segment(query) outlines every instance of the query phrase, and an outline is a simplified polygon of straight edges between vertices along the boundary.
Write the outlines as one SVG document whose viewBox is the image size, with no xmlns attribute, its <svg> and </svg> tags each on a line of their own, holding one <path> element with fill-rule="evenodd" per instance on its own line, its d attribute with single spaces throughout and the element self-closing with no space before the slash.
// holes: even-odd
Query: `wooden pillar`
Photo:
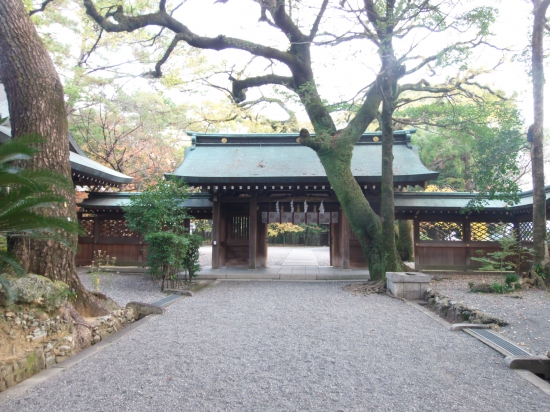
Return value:
<svg viewBox="0 0 550 412">
<path fill-rule="evenodd" d="M 340 214 L 341 238 L 340 243 L 341 251 L 341 255 L 342 269 L 350 269 L 350 227 L 349 222 L 343 210 Z"/>
<path fill-rule="evenodd" d="M 217 195 L 214 195 L 213 207 L 212 238 L 212 269 L 220 269 L 220 237 L 221 221 L 220 217 L 221 209 L 221 203 L 217 197 Z"/>
<path fill-rule="evenodd" d="M 471 265 L 471 252 L 470 248 L 471 240 L 471 223 L 467 215 L 465 217 L 462 223 L 463 237 L 463 242 L 464 242 L 466 246 L 465 251 L 465 260 L 464 265 L 468 267 L 472 266 Z"/>
<path fill-rule="evenodd" d="M 228 219 L 226 215 L 222 209 L 220 212 L 220 222 L 219 227 L 220 225 L 219 238 L 219 259 L 220 267 L 227 267 L 227 250 L 228 228 Z M 220 207 L 221 210 L 221 204 Z"/>
<path fill-rule="evenodd" d="M 418 216 L 415 216 L 414 220 L 413 221 L 413 228 L 414 250 L 414 256 L 415 268 L 419 270 L 420 264 L 419 242 L 420 238 L 420 228 Z"/>
<path fill-rule="evenodd" d="M 190 233 L 190 219 L 184 219 L 184 226 L 186 233 Z"/>
<path fill-rule="evenodd" d="M 342 268 L 341 243 L 341 218 L 338 223 L 331 223 L 331 227 L 330 231 L 331 237 L 331 266 L 338 268 Z M 338 215 L 341 215 L 340 211 Z"/>
<path fill-rule="evenodd" d="M 257 267 L 263 268 L 267 266 L 268 243 L 267 242 L 267 223 L 262 223 L 260 217 L 262 211 L 267 211 L 267 207 L 263 206 L 259 208 L 258 225 L 257 248 Z"/>
<path fill-rule="evenodd" d="M 257 247 L 258 225 L 257 201 L 257 197 L 254 195 L 250 197 L 249 210 L 249 269 L 257 269 Z"/>
<path fill-rule="evenodd" d="M 95 253 L 99 252 L 98 251 L 98 244 L 100 236 L 100 222 L 99 215 L 95 213 L 94 222 L 94 241 L 92 255 L 91 260 L 93 261 Z"/>
</svg>

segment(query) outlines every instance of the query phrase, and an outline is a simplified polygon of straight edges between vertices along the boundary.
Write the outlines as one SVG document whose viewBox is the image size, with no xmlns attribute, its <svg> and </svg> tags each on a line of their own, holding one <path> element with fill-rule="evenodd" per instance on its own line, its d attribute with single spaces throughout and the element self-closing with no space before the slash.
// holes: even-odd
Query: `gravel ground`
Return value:
<svg viewBox="0 0 550 412">
<path fill-rule="evenodd" d="M 121 306 L 125 306 L 129 301 L 138 301 L 146 303 L 151 303 L 166 297 L 166 294 L 160 292 L 160 283 L 153 284 L 150 276 L 146 274 L 119 274 L 113 273 L 100 276 L 100 283 L 101 287 L 100 291 L 108 296 Z M 82 267 L 79 271 L 79 276 L 85 287 L 89 290 L 93 290 L 92 282 L 93 278 L 89 273 L 82 273 L 88 269 Z"/>
<path fill-rule="evenodd" d="M 189 298 L 184 298 L 169 306 L 165 315 L 156 317 L 132 333 L 122 337 L 110 346 L 30 390 L 22 397 L 1 405 L 2 411 L 133 411 L 137 410 L 244 411 L 298 410 L 455 411 L 550 411 L 550 397 L 504 366 L 502 356 L 467 334 L 450 332 L 421 312 L 399 300 L 380 295 L 354 296 L 342 290 L 339 283 L 222 282 Z"/>
<path fill-rule="evenodd" d="M 433 289 L 453 299 L 464 303 L 467 307 L 480 310 L 488 314 L 502 318 L 509 322 L 508 326 L 502 328 L 498 331 L 505 337 L 535 355 L 545 355 L 550 349 L 550 293 L 538 290 L 524 290 L 506 295 L 473 293 L 469 292 L 468 282 L 480 283 L 484 282 L 490 284 L 503 278 L 499 276 L 472 275 L 440 275 L 435 277 L 436 281 L 432 281 L 431 285 Z"/>
</svg>

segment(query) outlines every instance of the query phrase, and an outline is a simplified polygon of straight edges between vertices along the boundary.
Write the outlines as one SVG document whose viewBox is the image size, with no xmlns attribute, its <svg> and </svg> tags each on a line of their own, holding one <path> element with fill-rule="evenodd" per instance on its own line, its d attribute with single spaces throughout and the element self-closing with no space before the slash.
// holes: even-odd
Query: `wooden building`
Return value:
<svg viewBox="0 0 550 412">
<path fill-rule="evenodd" d="M 173 173 L 166 176 L 172 179 L 182 179 L 188 184 L 209 195 L 212 202 L 212 268 L 243 266 L 253 269 L 267 266 L 267 225 L 274 222 L 307 223 L 326 224 L 330 229 L 330 253 L 331 265 L 338 268 L 365 267 L 366 263 L 358 241 L 350 230 L 346 216 L 342 211 L 322 166 L 314 151 L 298 143 L 298 134 L 208 134 L 190 133 L 193 145 L 186 151 L 184 163 Z M 355 146 L 351 167 L 353 174 L 375 211 L 380 211 L 381 152 L 381 133 L 364 133 Z M 421 162 L 417 152 L 411 144 L 411 135 L 415 130 L 395 131 L 394 156 L 394 183 L 396 190 L 408 186 L 424 186 L 428 180 L 437 178 L 438 173 L 428 170 Z"/>
<path fill-rule="evenodd" d="M 318 159 L 313 151 L 297 143 L 297 134 L 191 134 L 193 145 L 186 151 L 185 160 L 175 172 L 166 176 L 171 179 L 181 179 L 199 190 L 183 204 L 196 219 L 213 219 L 212 248 L 213 268 L 236 267 L 262 268 L 267 264 L 267 225 L 271 222 L 315 222 L 329 226 L 331 266 L 342 268 L 366 267 L 366 263 L 358 241 L 351 230 Z M 394 158 L 395 203 L 396 219 L 414 220 L 415 264 L 420 270 L 475 270 L 480 264 L 471 259 L 479 249 L 488 252 L 500 250 L 499 240 L 506 234 L 513 234 L 527 246 L 532 245 L 532 192 L 524 192 L 518 205 L 510 206 L 501 201 L 490 201 L 483 210 L 464 213 L 464 208 L 473 197 L 473 193 L 458 193 L 403 191 L 406 187 L 421 186 L 438 176 L 422 164 L 415 149 L 410 144 L 411 131 L 395 131 Z M 132 193 L 92 193 L 81 204 L 80 218 L 87 234 L 80 239 L 79 264 L 89 264 L 93 250 L 103 250 L 117 258 L 119 264 L 142 265 L 145 260 L 146 246 L 139 234 L 127 230 L 121 206 L 129 202 Z M 379 133 L 365 133 L 356 146 L 352 163 L 352 170 L 366 197 L 378 214 L 380 208 L 381 146 Z M 547 205 L 550 205 L 550 186 L 547 190 Z"/>
</svg>

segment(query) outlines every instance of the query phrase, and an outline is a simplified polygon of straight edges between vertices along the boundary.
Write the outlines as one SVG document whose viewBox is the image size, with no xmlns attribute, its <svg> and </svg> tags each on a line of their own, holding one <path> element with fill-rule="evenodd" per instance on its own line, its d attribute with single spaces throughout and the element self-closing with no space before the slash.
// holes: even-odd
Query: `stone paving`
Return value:
<svg viewBox="0 0 550 412">
<path fill-rule="evenodd" d="M 131 333 L 126 334 L 109 346 L 0 406 L 1 412 L 24 411 L 227 411 L 309 411 L 313 410 L 350 411 L 550 411 L 550 397 L 506 367 L 501 356 L 475 339 L 462 332 L 450 332 L 425 314 L 401 301 L 382 295 L 354 296 L 341 289 L 344 283 L 248 282 L 221 282 L 188 298 L 182 298 L 168 308 L 165 315 L 153 317 Z"/>
</svg>

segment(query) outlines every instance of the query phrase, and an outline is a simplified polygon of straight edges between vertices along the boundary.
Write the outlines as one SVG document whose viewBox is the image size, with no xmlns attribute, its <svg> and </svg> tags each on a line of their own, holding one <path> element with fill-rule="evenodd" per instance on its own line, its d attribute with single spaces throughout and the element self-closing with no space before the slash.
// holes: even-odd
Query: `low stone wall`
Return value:
<svg viewBox="0 0 550 412">
<path fill-rule="evenodd" d="M 1 392 L 30 377 L 44 369 L 51 367 L 73 355 L 75 352 L 72 336 L 68 336 L 62 339 L 50 341 L 38 348 L 32 351 L 25 356 L 18 359 L 0 363 L 0 392 Z"/>
<path fill-rule="evenodd" d="M 428 307 L 444 319 L 451 323 L 495 324 L 501 326 L 505 326 L 509 324 L 505 320 L 487 315 L 476 309 L 471 309 L 465 306 L 463 303 L 455 301 L 430 289 L 427 292 L 427 297 Z"/>
</svg>

